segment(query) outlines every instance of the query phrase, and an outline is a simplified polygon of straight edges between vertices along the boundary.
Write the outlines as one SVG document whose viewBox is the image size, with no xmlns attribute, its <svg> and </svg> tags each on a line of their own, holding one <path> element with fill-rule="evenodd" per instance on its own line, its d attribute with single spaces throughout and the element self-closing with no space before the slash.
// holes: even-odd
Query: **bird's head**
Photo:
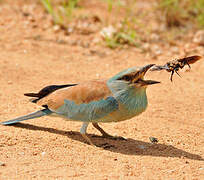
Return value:
<svg viewBox="0 0 204 180">
<path fill-rule="evenodd" d="M 150 64 L 143 67 L 138 67 L 130 68 L 119 73 L 112 78 L 111 77 L 110 81 L 115 82 L 119 82 L 124 83 L 129 85 L 127 86 L 132 86 L 138 88 L 145 88 L 149 85 L 160 83 L 160 82 L 152 80 L 145 80 L 144 77 L 146 73 L 154 64 Z"/>
</svg>

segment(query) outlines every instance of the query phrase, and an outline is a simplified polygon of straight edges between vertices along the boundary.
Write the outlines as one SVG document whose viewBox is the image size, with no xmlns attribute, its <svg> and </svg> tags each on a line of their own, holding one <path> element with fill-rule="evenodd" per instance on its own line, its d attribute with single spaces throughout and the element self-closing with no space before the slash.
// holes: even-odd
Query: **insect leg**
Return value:
<svg viewBox="0 0 204 180">
<path fill-rule="evenodd" d="M 171 72 L 171 74 L 170 78 L 171 82 L 173 81 L 173 77 L 174 71 L 173 69 Z"/>
<path fill-rule="evenodd" d="M 190 70 L 191 68 L 191 67 L 189 63 L 188 62 L 187 60 L 186 63 L 188 66 Z"/>
<path fill-rule="evenodd" d="M 177 72 L 179 71 L 174 71 L 178 74 L 177 75 L 181 77 L 179 73 Z"/>
</svg>

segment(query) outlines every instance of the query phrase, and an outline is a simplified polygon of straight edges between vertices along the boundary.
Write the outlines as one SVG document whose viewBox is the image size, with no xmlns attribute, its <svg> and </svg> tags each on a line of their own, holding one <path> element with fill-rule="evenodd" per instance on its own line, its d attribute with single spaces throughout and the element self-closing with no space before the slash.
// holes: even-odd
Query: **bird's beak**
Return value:
<svg viewBox="0 0 204 180">
<path fill-rule="evenodd" d="M 139 70 L 139 74 L 143 76 L 144 76 L 149 69 L 156 64 L 150 64 L 148 65 L 147 65 L 143 67 Z"/>
<path fill-rule="evenodd" d="M 153 85 L 151 84 L 156 84 L 161 83 L 159 81 L 149 80 L 138 79 L 140 80 L 138 81 L 142 86 Z"/>
<path fill-rule="evenodd" d="M 138 78 L 139 76 L 138 81 L 142 86 L 143 86 L 155 84 L 160 83 L 159 81 L 149 80 L 144 80 L 143 78 L 146 73 L 151 67 L 155 65 L 156 64 L 150 64 L 148 65 L 147 65 L 141 68 L 138 72 Z"/>
</svg>

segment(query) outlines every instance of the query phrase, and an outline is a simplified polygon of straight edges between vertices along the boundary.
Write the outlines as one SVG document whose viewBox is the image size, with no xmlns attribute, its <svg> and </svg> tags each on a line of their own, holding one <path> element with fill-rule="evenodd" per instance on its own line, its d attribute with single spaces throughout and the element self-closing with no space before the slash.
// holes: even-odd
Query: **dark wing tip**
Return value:
<svg viewBox="0 0 204 180">
<path fill-rule="evenodd" d="M 35 103 L 39 100 L 50 94 L 59 89 L 65 88 L 68 87 L 75 86 L 78 84 L 66 84 L 64 85 L 51 85 L 47 86 L 42 89 L 37 93 L 26 93 L 23 95 L 31 97 L 37 97 L 37 99 L 31 100 L 34 104 Z"/>
<path fill-rule="evenodd" d="M 26 93 L 23 95 L 27 96 L 32 97 L 39 97 L 39 94 L 37 93 Z"/>
</svg>

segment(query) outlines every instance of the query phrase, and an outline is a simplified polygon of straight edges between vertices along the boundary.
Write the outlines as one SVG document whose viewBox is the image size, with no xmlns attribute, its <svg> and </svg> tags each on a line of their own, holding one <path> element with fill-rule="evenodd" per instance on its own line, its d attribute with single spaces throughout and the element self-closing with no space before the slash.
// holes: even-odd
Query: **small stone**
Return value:
<svg viewBox="0 0 204 180">
<path fill-rule="evenodd" d="M 107 26 L 109 27 L 105 27 L 100 31 L 100 35 L 104 38 L 107 38 L 105 37 L 111 38 L 112 37 L 115 32 L 116 34 L 116 29 L 112 26 Z"/>
<path fill-rule="evenodd" d="M 154 144 L 158 143 L 158 139 L 154 137 L 149 137 L 150 142 L 153 144 Z"/>
<path fill-rule="evenodd" d="M 0 166 L 5 166 L 7 165 L 3 162 L 0 162 Z"/>
<path fill-rule="evenodd" d="M 95 15 L 92 17 L 93 22 L 97 23 L 95 22 L 101 22 L 101 18 L 99 16 Z"/>
<path fill-rule="evenodd" d="M 34 17 L 30 16 L 28 16 L 28 20 L 31 22 L 35 22 L 35 21 Z"/>
<path fill-rule="evenodd" d="M 146 52 L 150 50 L 150 44 L 148 43 L 144 43 L 142 46 L 142 50 Z"/>
<path fill-rule="evenodd" d="M 35 157 L 38 153 L 37 152 L 33 152 L 33 154 Z"/>
<path fill-rule="evenodd" d="M 199 44 L 199 45 L 203 45 L 204 47 L 204 30 L 199 30 L 201 31 L 196 32 L 193 39 L 193 42 Z"/>
<path fill-rule="evenodd" d="M 60 30 L 60 26 L 58 25 L 54 25 L 53 28 L 54 33 L 55 32 L 59 32 Z"/>
<path fill-rule="evenodd" d="M 75 28 L 69 27 L 67 29 L 67 33 L 69 34 L 73 33 L 74 29 Z"/>
<path fill-rule="evenodd" d="M 27 16 L 25 17 L 32 15 L 28 12 L 23 12 L 23 16 Z"/>
<path fill-rule="evenodd" d="M 47 152 L 42 152 L 41 154 L 43 157 L 46 153 Z"/>
</svg>

